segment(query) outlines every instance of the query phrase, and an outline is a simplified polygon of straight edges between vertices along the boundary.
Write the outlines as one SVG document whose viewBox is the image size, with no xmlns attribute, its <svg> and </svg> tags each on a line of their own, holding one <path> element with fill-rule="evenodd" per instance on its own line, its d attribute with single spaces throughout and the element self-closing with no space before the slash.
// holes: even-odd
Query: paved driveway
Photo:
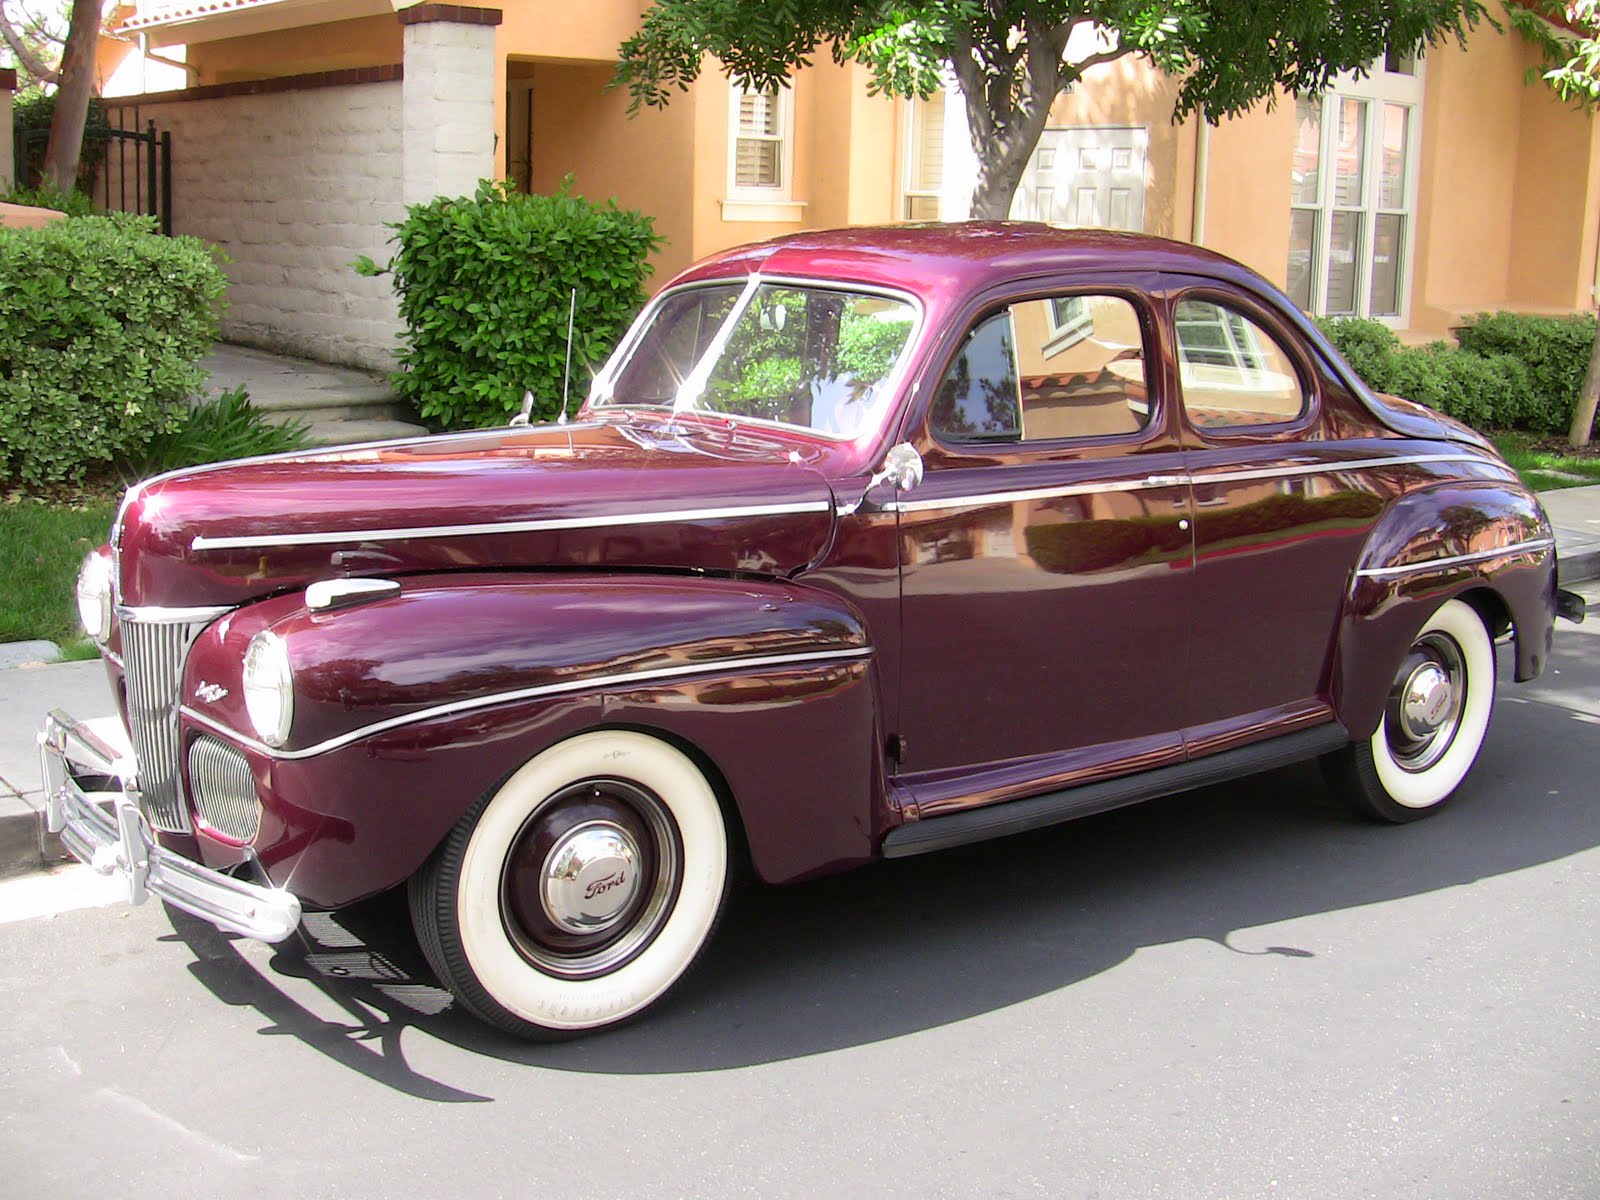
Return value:
<svg viewBox="0 0 1600 1200">
<path fill-rule="evenodd" d="M 1494 730 L 1470 788 L 1439 818 L 1396 830 L 1356 822 L 1334 807 L 1313 768 L 1297 768 L 1016 839 L 874 868 L 828 881 L 739 895 L 707 963 L 660 1016 L 611 1035 L 555 1046 L 524 1046 L 483 1032 L 431 985 L 395 902 L 311 919 L 307 941 L 271 949 L 152 908 L 91 907 L 0 923 L 0 1153 L 7 1195 L 147 1194 L 168 1187 L 208 1196 L 618 1196 L 1589 1197 L 1600 1195 L 1600 800 L 1600 626 L 1562 626 L 1552 672 L 1535 686 L 1503 686 Z M 12 884 L 0 885 L 0 915 L 22 916 Z M 65 904 L 81 876 L 44 881 Z"/>
</svg>

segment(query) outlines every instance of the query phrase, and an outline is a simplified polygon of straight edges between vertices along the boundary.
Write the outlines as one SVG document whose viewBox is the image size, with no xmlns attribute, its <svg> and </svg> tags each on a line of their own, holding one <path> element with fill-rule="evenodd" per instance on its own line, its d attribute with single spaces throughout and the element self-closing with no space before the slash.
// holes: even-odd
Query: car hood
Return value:
<svg viewBox="0 0 1600 1200">
<path fill-rule="evenodd" d="M 688 426 L 608 422 L 487 431 L 198 468 L 153 480 L 129 492 L 113 535 L 122 605 L 188 607 L 232 605 L 327 578 L 470 569 L 589 568 L 698 570 L 779 576 L 794 574 L 825 551 L 834 521 L 833 492 L 804 449 Z"/>
</svg>

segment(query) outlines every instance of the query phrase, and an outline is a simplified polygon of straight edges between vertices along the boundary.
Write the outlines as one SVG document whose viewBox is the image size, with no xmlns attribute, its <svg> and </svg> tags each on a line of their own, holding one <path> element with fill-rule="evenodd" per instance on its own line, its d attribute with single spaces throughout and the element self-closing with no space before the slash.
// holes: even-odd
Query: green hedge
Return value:
<svg viewBox="0 0 1600 1200">
<path fill-rule="evenodd" d="M 603 206 L 569 195 L 570 180 L 558 195 L 528 195 L 514 192 L 508 183 L 481 182 L 474 197 L 441 198 L 409 208 L 406 219 L 395 227 L 399 249 L 386 269 L 362 258 L 354 265 L 365 275 L 391 271 L 405 328 L 395 389 L 425 418 L 449 428 L 504 423 L 531 389 L 536 399 L 535 420 L 556 417 L 561 403 L 571 291 L 578 290 L 572 354 L 572 393 L 581 400 L 592 369 L 602 363 L 643 303 L 648 256 L 660 243 L 650 218 L 609 203 Z"/>
<path fill-rule="evenodd" d="M 1528 414 L 1520 427 L 1540 432 L 1566 432 L 1581 388 L 1596 335 L 1596 318 L 1590 314 L 1565 317 L 1530 316 L 1506 312 L 1478 314 L 1457 334 L 1462 350 L 1482 355 L 1509 354 L 1521 361 L 1529 371 L 1531 388 Z"/>
<path fill-rule="evenodd" d="M 0 476 L 34 486 L 81 481 L 91 465 L 126 457 L 176 422 L 204 381 L 197 362 L 215 337 L 218 306 L 227 282 L 208 248 L 196 239 L 159 237 L 150 219 L 118 214 L 70 218 L 35 229 L 0 228 Z"/>
<path fill-rule="evenodd" d="M 1476 315 L 1459 332 L 1459 349 L 1438 341 L 1421 347 L 1402 346 L 1392 331 L 1377 321 L 1355 319 L 1318 320 L 1319 325 L 1362 378 L 1376 390 L 1403 396 L 1479 428 L 1517 429 L 1546 435 L 1566 431 L 1595 336 L 1594 317 L 1540 318 L 1505 312 Z"/>
</svg>

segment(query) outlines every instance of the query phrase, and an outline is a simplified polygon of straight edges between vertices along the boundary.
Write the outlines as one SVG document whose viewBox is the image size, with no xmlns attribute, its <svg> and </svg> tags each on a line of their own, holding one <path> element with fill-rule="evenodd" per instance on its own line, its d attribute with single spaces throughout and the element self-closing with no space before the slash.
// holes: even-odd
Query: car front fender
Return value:
<svg viewBox="0 0 1600 1200">
<path fill-rule="evenodd" d="M 886 823 L 872 645 L 860 616 L 840 598 L 799 584 L 704 577 L 565 573 L 406 579 L 399 596 L 323 613 L 305 607 L 303 594 L 284 596 L 231 614 L 196 641 L 186 671 L 183 714 L 187 740 L 210 734 L 244 751 L 263 799 L 261 831 L 250 848 L 275 881 L 316 905 L 337 906 L 398 883 L 414 871 L 473 802 L 526 760 L 567 735 L 602 726 L 637 728 L 668 739 L 694 753 L 737 811 L 758 873 L 776 883 L 869 859 Z M 256 735 L 243 704 L 239 673 L 250 638 L 268 628 L 286 643 L 294 670 L 295 716 L 287 744 L 270 747 Z M 202 850 L 208 861 L 244 853 L 206 836 L 202 813 Z"/>
</svg>

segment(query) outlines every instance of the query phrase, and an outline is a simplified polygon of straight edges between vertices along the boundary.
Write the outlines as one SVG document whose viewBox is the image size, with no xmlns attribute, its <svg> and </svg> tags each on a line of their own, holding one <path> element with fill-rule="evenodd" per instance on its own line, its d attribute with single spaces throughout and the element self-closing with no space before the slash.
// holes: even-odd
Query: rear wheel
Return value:
<svg viewBox="0 0 1600 1200">
<path fill-rule="evenodd" d="M 681 751 L 641 733 L 609 729 L 573 737 L 532 759 L 467 812 L 409 887 L 411 909 L 420 944 L 434 970 L 468 1011 L 501 1028 L 526 1038 L 562 1036 L 603 1028 L 638 1015 L 662 999 L 697 960 L 721 916 L 728 879 L 727 831 L 716 795 L 700 769 Z"/>
<path fill-rule="evenodd" d="M 1492 641 L 1480 615 L 1464 601 L 1450 600 L 1433 613 L 1402 660 L 1393 681 L 1382 721 L 1374 735 L 1323 759 L 1330 782 L 1343 799 L 1363 814 L 1394 823 L 1410 822 L 1438 810 L 1454 794 L 1475 761 L 1487 735 L 1493 708 L 1496 667 Z"/>
</svg>

